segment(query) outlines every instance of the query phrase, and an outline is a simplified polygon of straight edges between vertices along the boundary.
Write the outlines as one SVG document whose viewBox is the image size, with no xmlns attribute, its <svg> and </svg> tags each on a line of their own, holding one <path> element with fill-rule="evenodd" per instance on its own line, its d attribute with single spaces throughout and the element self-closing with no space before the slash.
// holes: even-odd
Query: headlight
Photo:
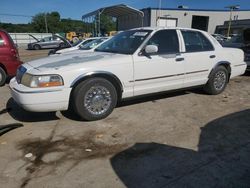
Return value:
<svg viewBox="0 0 250 188">
<path fill-rule="evenodd" d="M 38 88 L 51 87 L 62 86 L 64 85 L 62 77 L 58 75 L 39 75 L 41 76 L 36 75 L 26 74 L 28 73 L 24 74 L 22 78 L 21 83 L 22 84 L 28 87 L 34 88 Z"/>
</svg>

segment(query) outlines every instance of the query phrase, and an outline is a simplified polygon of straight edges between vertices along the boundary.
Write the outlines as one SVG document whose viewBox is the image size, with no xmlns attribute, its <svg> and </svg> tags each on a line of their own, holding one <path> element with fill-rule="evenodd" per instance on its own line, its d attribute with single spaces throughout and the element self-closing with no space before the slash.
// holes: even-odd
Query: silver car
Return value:
<svg viewBox="0 0 250 188">
<path fill-rule="evenodd" d="M 28 49 L 32 50 L 36 50 L 51 48 L 63 48 L 69 45 L 65 40 L 62 40 L 62 37 L 61 37 L 57 35 L 52 35 L 51 37 L 47 37 L 43 38 L 40 40 L 37 39 L 37 38 L 30 34 L 30 36 L 36 40 L 36 42 L 30 43 L 28 45 Z"/>
</svg>

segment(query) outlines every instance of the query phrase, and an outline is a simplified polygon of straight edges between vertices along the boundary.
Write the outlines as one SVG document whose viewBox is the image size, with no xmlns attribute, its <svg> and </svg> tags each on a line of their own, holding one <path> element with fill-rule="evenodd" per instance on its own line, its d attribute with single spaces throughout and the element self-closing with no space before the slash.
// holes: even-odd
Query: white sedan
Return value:
<svg viewBox="0 0 250 188">
<path fill-rule="evenodd" d="M 78 50 L 82 50 L 82 52 L 87 52 L 94 51 L 94 48 L 98 46 L 104 42 L 104 41 L 108 39 L 108 37 L 96 37 L 92 38 L 89 38 L 84 40 L 80 42 L 76 45 L 69 48 L 67 48 L 61 49 L 49 54 L 50 55 L 66 53 Z"/>
<path fill-rule="evenodd" d="M 199 30 L 176 28 L 137 28 L 120 33 L 102 44 L 91 53 L 77 54 L 73 53 L 69 54 L 62 54 L 32 61 L 22 65 L 17 72 L 17 76 L 10 81 L 10 87 L 12 96 L 16 102 L 26 110 L 40 112 L 67 110 L 70 106 L 82 118 L 86 120 L 97 120 L 107 117 L 114 109 L 118 101 L 126 98 L 153 93 L 197 86 L 202 86 L 208 94 L 219 94 L 224 90 L 230 78 L 243 74 L 246 69 L 243 51 L 238 49 L 224 48 L 209 34 Z"/>
</svg>

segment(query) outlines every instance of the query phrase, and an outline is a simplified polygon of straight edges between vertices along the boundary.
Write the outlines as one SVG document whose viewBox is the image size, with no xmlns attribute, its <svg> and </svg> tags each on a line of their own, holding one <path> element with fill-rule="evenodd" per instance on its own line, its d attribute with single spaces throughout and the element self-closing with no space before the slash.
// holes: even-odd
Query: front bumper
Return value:
<svg viewBox="0 0 250 188">
<path fill-rule="evenodd" d="M 54 111 L 67 110 L 68 109 L 69 101 L 71 90 L 73 88 L 43 88 L 45 89 L 28 88 L 20 84 L 19 85 L 14 77 L 11 81 L 9 85 L 12 97 L 20 106 L 26 110 L 36 112 L 49 112 Z"/>
</svg>

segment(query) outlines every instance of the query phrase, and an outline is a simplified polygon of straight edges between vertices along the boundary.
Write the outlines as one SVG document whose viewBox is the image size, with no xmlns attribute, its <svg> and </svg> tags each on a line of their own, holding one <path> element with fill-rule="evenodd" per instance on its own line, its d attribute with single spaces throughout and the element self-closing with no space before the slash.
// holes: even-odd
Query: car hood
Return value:
<svg viewBox="0 0 250 188">
<path fill-rule="evenodd" d="M 65 38 L 57 34 L 53 34 L 53 36 L 59 38 L 61 40 L 70 47 L 72 47 L 72 44 Z"/>
<path fill-rule="evenodd" d="M 39 40 L 35 37 L 33 35 L 29 34 L 29 36 L 30 36 L 38 42 L 41 41 Z"/>
<path fill-rule="evenodd" d="M 99 52 L 81 53 L 77 52 L 75 53 L 70 53 L 50 56 L 36 60 L 28 62 L 27 64 L 31 67 L 37 70 L 42 71 L 47 71 L 53 69 L 58 70 L 66 67 L 77 66 L 81 67 L 82 64 L 96 62 L 94 63 L 107 62 L 118 58 L 127 56 L 128 55 L 109 53 L 103 52 Z"/>
<path fill-rule="evenodd" d="M 83 50 L 78 48 L 79 47 L 70 47 L 72 48 L 68 48 L 60 50 L 56 52 L 57 56 L 59 54 L 74 54 L 72 53 L 77 54 L 82 54 L 92 52 L 94 52 L 94 49 Z"/>
</svg>

